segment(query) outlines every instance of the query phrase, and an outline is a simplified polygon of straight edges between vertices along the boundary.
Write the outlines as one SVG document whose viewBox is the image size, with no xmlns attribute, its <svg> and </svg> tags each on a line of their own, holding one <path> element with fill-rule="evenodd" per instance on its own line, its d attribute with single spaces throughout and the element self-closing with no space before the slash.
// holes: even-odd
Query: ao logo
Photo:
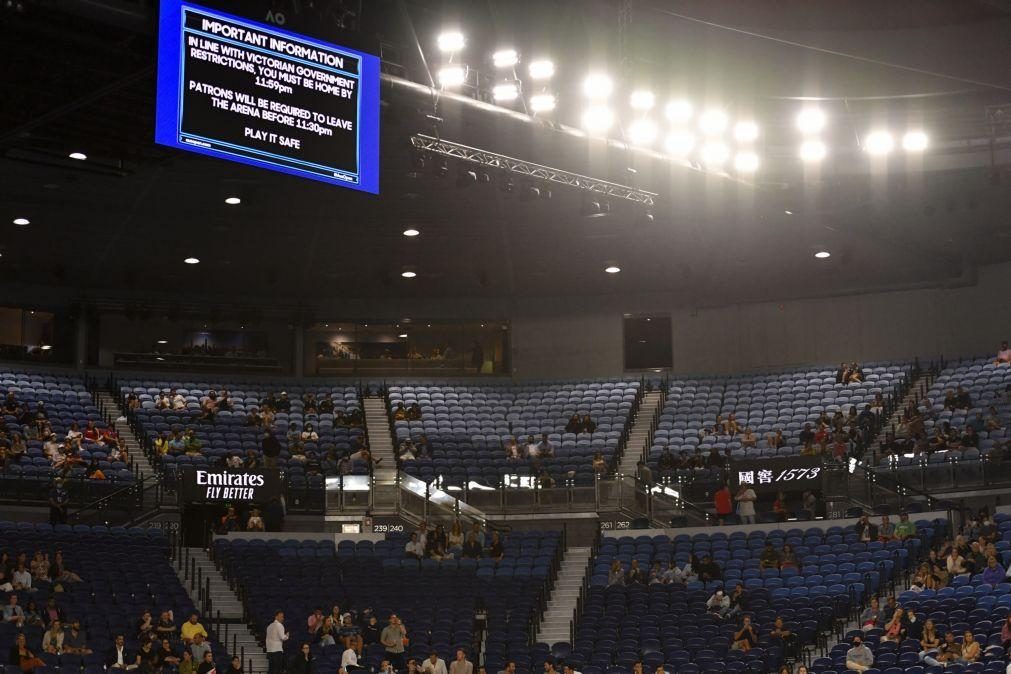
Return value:
<svg viewBox="0 0 1011 674">
<path fill-rule="evenodd" d="M 282 26 L 286 23 L 286 19 L 285 15 L 281 12 L 277 11 L 268 10 L 265 20 L 268 22 L 273 23 L 277 25 Z"/>
</svg>

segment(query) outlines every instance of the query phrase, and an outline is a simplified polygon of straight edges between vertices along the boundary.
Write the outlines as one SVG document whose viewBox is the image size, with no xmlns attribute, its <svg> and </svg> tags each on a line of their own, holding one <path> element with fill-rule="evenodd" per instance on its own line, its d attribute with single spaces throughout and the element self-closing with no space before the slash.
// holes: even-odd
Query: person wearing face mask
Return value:
<svg viewBox="0 0 1011 674">
<path fill-rule="evenodd" d="M 847 651 L 846 658 L 846 668 L 851 671 L 864 672 L 872 667 L 874 660 L 873 654 L 869 648 L 863 644 L 863 640 L 859 637 L 853 638 L 852 647 Z"/>
</svg>

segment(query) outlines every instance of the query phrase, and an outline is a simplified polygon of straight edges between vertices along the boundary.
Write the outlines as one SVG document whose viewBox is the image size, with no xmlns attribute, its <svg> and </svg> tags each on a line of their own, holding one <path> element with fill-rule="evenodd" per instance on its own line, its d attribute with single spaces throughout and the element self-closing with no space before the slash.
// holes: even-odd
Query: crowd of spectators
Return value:
<svg viewBox="0 0 1011 674">
<path fill-rule="evenodd" d="M 441 523 L 432 528 L 424 520 L 420 523 L 417 531 L 412 533 L 404 548 L 406 556 L 416 559 L 477 559 L 486 558 L 500 561 L 504 554 L 503 542 L 496 531 L 487 536 L 478 522 L 474 522 L 469 530 L 465 533 L 459 520 L 455 520 L 447 533 Z"/>
<path fill-rule="evenodd" d="M 854 361 L 848 364 L 844 362 L 840 363 L 835 375 L 837 384 L 858 384 L 865 381 L 865 376 L 863 371 L 858 362 Z"/>
</svg>

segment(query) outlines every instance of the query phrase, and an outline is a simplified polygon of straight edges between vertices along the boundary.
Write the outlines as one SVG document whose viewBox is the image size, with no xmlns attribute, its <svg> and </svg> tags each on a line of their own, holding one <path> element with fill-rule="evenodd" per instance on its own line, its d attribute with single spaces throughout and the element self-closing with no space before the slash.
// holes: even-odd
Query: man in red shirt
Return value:
<svg viewBox="0 0 1011 674">
<path fill-rule="evenodd" d="M 725 483 L 714 493 L 714 503 L 718 521 L 720 525 L 724 524 L 725 518 L 733 513 L 732 495 L 727 484 Z"/>
</svg>

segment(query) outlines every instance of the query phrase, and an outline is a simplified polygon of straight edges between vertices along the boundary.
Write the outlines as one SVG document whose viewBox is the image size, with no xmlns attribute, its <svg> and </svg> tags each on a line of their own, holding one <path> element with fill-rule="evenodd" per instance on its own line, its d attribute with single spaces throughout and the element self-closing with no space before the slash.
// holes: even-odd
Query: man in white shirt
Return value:
<svg viewBox="0 0 1011 674">
<path fill-rule="evenodd" d="M 563 669 L 564 674 L 583 674 L 576 670 L 570 665 L 566 664 Z M 659 672 L 656 674 L 660 674 Z"/>
<path fill-rule="evenodd" d="M 532 435 L 530 435 L 527 440 L 526 451 L 528 457 L 533 459 L 538 457 L 540 453 L 540 449 L 539 446 Z"/>
<path fill-rule="evenodd" d="M 360 668 L 358 661 L 359 654 L 354 647 L 360 644 L 362 640 L 351 640 L 352 646 L 347 648 L 342 655 L 339 674 L 348 674 Z"/>
<path fill-rule="evenodd" d="M 422 664 L 421 670 L 425 674 L 447 674 L 447 671 L 445 661 L 438 657 L 437 653 L 433 651 L 428 658 Z"/>
<path fill-rule="evenodd" d="M 289 638 L 289 634 L 283 629 L 284 613 L 278 610 L 275 614 L 275 620 L 266 628 L 265 643 L 268 659 L 268 674 L 281 674 L 284 667 L 284 659 L 283 648 L 284 642 Z"/>
<path fill-rule="evenodd" d="M 424 546 L 418 541 L 418 537 L 416 533 L 412 533 L 409 541 L 405 545 L 405 554 L 410 557 L 420 559 L 424 556 Z"/>
</svg>

